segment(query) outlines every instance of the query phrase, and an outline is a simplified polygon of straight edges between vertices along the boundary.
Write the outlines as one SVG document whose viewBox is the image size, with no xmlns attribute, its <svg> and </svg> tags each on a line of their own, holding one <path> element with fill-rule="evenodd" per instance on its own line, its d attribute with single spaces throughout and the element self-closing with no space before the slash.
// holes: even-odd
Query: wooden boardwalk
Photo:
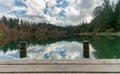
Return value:
<svg viewBox="0 0 120 74">
<path fill-rule="evenodd" d="M 93 60 L 85 59 L 83 60 L 12 60 L 0 61 L 0 73 L 3 74 L 23 74 L 21 73 L 26 74 L 120 74 L 120 60 Z"/>
</svg>

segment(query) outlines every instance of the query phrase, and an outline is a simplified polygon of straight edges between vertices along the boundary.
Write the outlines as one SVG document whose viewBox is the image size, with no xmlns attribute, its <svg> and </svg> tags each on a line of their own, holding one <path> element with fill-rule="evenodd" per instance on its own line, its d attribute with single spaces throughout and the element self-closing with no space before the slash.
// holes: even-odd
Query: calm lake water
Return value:
<svg viewBox="0 0 120 74">
<path fill-rule="evenodd" d="M 67 36 L 65 37 L 33 37 L 24 37 L 20 38 L 14 37 L 9 38 L 7 37 L 0 37 L 0 60 L 17 59 L 86 59 L 83 56 L 83 41 L 85 40 L 89 41 L 89 53 L 90 59 L 120 59 L 120 37 L 100 37 L 80 36 L 71 36 L 67 37 Z M 26 52 L 27 56 L 24 58 L 20 58 L 19 41 L 23 40 L 27 42 L 27 48 Z M 21 54 L 24 55 L 24 54 L 25 53 Z"/>
</svg>

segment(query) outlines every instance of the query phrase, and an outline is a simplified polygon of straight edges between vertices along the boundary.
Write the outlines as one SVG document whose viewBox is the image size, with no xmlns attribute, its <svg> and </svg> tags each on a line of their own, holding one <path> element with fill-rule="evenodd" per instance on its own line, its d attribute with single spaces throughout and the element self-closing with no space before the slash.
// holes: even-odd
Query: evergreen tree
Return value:
<svg viewBox="0 0 120 74">
<path fill-rule="evenodd" d="M 2 21 L 0 22 L 6 24 L 7 26 L 8 22 L 8 21 L 6 17 L 4 16 L 3 15 L 0 21 Z"/>
<path fill-rule="evenodd" d="M 115 25 L 116 23 L 115 28 L 117 31 L 120 31 L 120 0 L 119 0 L 116 5 L 115 10 L 115 14 L 114 12 L 115 16 Z"/>
<path fill-rule="evenodd" d="M 94 32 L 97 32 L 106 31 L 112 27 L 113 27 L 114 21 L 113 22 L 114 19 L 113 18 L 114 14 L 113 16 L 114 11 L 113 13 L 113 8 L 109 1 L 110 0 L 104 0 L 104 2 L 102 6 L 100 6 L 96 7 L 93 13 L 93 15 L 94 19 L 92 20 L 91 24 L 94 25 Z"/>
</svg>

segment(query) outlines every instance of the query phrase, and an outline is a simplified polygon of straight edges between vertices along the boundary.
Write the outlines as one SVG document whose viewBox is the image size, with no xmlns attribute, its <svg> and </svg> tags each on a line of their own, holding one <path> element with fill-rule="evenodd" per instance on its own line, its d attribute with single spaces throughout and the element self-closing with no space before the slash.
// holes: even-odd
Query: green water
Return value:
<svg viewBox="0 0 120 74">
<path fill-rule="evenodd" d="M 106 37 L 104 36 L 99 37 L 85 36 L 66 36 L 64 37 L 31 37 L 13 38 L 8 38 L 6 37 L 0 38 L 0 58 L 1 60 L 12 59 L 20 59 L 19 52 L 19 41 L 23 40 L 27 42 L 27 56 L 24 58 L 29 59 L 84 59 L 83 54 L 83 41 L 85 40 L 89 41 L 90 51 L 90 59 L 120 59 L 120 37 L 114 36 L 115 37 L 111 36 Z"/>
<path fill-rule="evenodd" d="M 97 57 L 95 58 L 104 59 L 120 59 L 120 37 L 97 37 L 99 38 L 94 39 L 96 38 L 90 38 L 89 40 L 91 44 L 96 51 L 96 53 L 94 55 Z"/>
</svg>

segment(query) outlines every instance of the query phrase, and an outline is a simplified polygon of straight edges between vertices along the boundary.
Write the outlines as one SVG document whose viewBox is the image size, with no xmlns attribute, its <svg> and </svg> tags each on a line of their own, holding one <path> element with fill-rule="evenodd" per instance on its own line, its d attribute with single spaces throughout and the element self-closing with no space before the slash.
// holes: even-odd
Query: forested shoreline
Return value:
<svg viewBox="0 0 120 74">
<path fill-rule="evenodd" d="M 84 22 L 81 24 L 75 27 L 73 27 L 73 30 L 70 30 L 77 33 L 93 33 L 108 32 L 120 32 L 120 0 L 118 0 L 118 2 L 116 4 L 112 3 L 111 4 L 109 0 L 104 0 L 103 4 L 102 5 L 95 8 L 92 14 L 93 18 L 91 22 L 90 23 Z"/>
<path fill-rule="evenodd" d="M 3 16 L 0 20 L 0 35 L 3 34 L 10 35 L 8 36 L 13 35 L 19 35 L 17 34 L 22 35 L 22 34 L 29 35 L 39 35 L 43 36 L 48 35 L 59 36 L 64 35 L 62 36 L 66 35 L 86 33 L 87 34 L 94 34 L 103 32 L 107 32 L 111 33 L 111 32 L 113 33 L 120 32 L 120 0 L 115 4 L 116 3 L 110 3 L 110 1 L 108 0 L 104 0 L 102 5 L 95 8 L 92 14 L 93 18 L 91 22 L 89 23 L 88 23 L 84 21 L 80 24 L 76 26 L 65 26 L 65 27 L 54 25 L 56 24 L 44 23 L 40 23 L 28 22 L 18 18 L 8 18 L 5 16 Z"/>
</svg>

